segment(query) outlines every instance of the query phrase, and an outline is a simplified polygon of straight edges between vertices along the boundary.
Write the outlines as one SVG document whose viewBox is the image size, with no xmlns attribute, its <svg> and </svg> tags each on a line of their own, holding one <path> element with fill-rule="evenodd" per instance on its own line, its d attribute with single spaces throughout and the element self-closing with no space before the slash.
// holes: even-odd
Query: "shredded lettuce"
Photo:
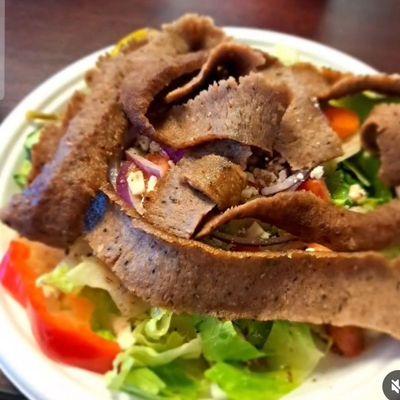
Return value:
<svg viewBox="0 0 400 400">
<path fill-rule="evenodd" d="M 28 183 L 28 178 L 32 168 L 32 149 L 35 144 L 38 143 L 42 126 L 40 124 L 36 129 L 29 133 L 26 140 L 24 144 L 24 157 L 21 164 L 19 168 L 13 177 L 16 184 L 22 189 L 26 187 Z"/>
<path fill-rule="evenodd" d="M 200 334 L 202 341 L 203 351 L 204 355 L 207 360 L 216 362 L 221 361 L 246 361 L 262 357 L 265 357 L 265 354 L 259 350 L 246 340 L 234 326 L 231 321 L 222 322 L 214 318 L 205 318 L 199 325 Z"/>
<path fill-rule="evenodd" d="M 79 293 L 83 288 L 88 287 L 95 289 L 101 289 L 108 293 L 122 315 L 130 317 L 138 316 L 146 310 L 147 306 L 124 287 L 112 271 L 104 264 L 94 257 L 88 257 L 82 256 L 74 266 L 73 260 L 67 259 L 63 260 L 55 269 L 50 272 L 39 277 L 37 284 L 48 289 L 56 289 L 64 293 Z"/>
<path fill-rule="evenodd" d="M 67 257 L 52 271 L 40 277 L 36 283 L 50 293 L 75 293 L 90 300 L 94 306 L 92 325 L 95 332 L 105 338 L 117 341 L 123 350 L 114 361 L 114 369 L 105 375 L 110 390 L 145 399 L 169 399 L 180 400 L 204 398 L 255 399 L 278 399 L 300 384 L 312 371 L 323 354 L 316 345 L 310 329 L 307 325 L 284 322 L 260 322 L 248 320 L 232 321 L 222 321 L 213 317 L 194 315 L 181 315 L 159 308 L 142 308 L 140 314 L 132 307 L 137 299 L 122 288 L 119 281 L 106 266 L 85 251 L 85 243 L 78 242 Z"/>
<path fill-rule="evenodd" d="M 392 190 L 383 184 L 379 177 L 379 172 L 380 163 L 377 157 L 364 150 L 363 150 L 352 157 L 338 164 L 335 170 L 327 171 L 325 179 L 331 194 L 333 202 L 339 206 L 352 207 L 360 207 L 367 211 L 373 210 L 379 205 L 389 202 L 393 197 Z M 359 202 L 351 196 L 351 186 L 358 185 L 366 194 L 366 198 Z"/>
<path fill-rule="evenodd" d="M 132 332 L 132 346 L 118 356 L 115 362 L 113 371 L 107 374 L 108 387 L 114 391 L 132 394 L 144 399 L 189 399 L 206 398 L 253 399 L 278 399 L 299 385 L 310 373 L 323 355 L 315 343 L 310 329 L 307 325 L 284 322 L 259 322 L 244 320 L 234 322 L 222 321 L 214 317 L 179 315 L 160 309 L 152 309 L 147 318 L 136 325 Z"/>
<path fill-rule="evenodd" d="M 223 391 L 229 399 L 236 400 L 277 400 L 294 389 L 297 385 L 290 381 L 290 377 L 285 371 L 263 372 L 265 373 L 254 372 L 245 367 L 241 368 L 231 364 L 221 362 L 212 366 L 205 374 L 206 378 L 212 382 L 216 383 Z"/>
<path fill-rule="evenodd" d="M 304 324 L 299 323 L 295 324 L 284 321 L 276 321 L 273 325 L 267 341 L 263 349 L 267 355 L 269 367 L 275 370 L 281 370 L 290 371 L 291 379 L 294 382 L 300 382 L 308 376 L 309 372 L 313 370 L 324 354 L 316 345 L 312 332 L 309 326 Z"/>
</svg>

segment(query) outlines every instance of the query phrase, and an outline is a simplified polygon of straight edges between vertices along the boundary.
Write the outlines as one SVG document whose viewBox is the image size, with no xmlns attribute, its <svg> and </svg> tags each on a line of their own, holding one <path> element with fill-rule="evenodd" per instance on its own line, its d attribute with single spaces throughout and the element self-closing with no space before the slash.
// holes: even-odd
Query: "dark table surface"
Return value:
<svg viewBox="0 0 400 400">
<path fill-rule="evenodd" d="M 379 69 L 388 72 L 400 71 L 400 0 L 223 0 L 87 0 L 6 0 L 5 39 L 5 97 L 0 102 L 0 119 L 4 118 L 24 96 L 49 76 L 80 57 L 111 44 L 129 32 L 143 26 L 157 26 L 163 22 L 172 20 L 184 13 L 192 11 L 213 16 L 218 24 L 254 27 L 280 31 L 316 40 L 351 54 Z M 14 390 L 0 374 L 0 389 L 11 394 L 0 394 L 0 399 L 10 397 Z"/>
</svg>

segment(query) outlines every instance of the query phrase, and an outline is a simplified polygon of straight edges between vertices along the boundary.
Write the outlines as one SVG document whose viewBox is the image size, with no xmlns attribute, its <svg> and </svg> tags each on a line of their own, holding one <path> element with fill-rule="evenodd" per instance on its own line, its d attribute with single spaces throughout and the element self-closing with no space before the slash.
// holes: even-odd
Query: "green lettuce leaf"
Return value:
<svg viewBox="0 0 400 400">
<path fill-rule="evenodd" d="M 187 361 L 183 360 L 177 360 L 168 364 L 153 368 L 154 372 L 165 382 L 166 386 L 162 392 L 162 395 L 167 398 L 180 398 L 190 400 L 194 400 L 200 398 L 200 394 L 204 394 L 204 397 L 206 397 L 208 385 L 203 376 L 203 367 L 200 360 Z"/>
<path fill-rule="evenodd" d="M 56 289 L 64 293 L 80 293 L 84 287 L 88 287 L 96 289 L 101 289 L 107 292 L 123 316 L 131 317 L 138 316 L 144 313 L 148 306 L 127 290 L 111 270 L 104 264 L 94 257 L 80 257 L 78 261 L 67 259 L 63 260 L 55 269 L 50 272 L 39 277 L 37 281 L 38 286 Z"/>
<path fill-rule="evenodd" d="M 293 381 L 299 383 L 307 377 L 316 366 L 324 354 L 317 346 L 315 342 L 311 331 L 308 325 L 299 323 L 295 324 L 284 321 L 275 321 L 263 350 L 267 353 L 269 369 L 278 370 L 284 370 L 289 371 Z"/>
<path fill-rule="evenodd" d="M 240 321 L 235 321 L 235 325 L 242 333 L 246 339 L 248 341 L 258 349 L 262 349 L 264 345 L 267 340 L 272 327 L 273 322 L 264 322 L 249 320 L 238 320 Z"/>
<path fill-rule="evenodd" d="M 227 363 L 219 362 L 206 371 L 205 376 L 211 381 L 217 384 L 230 399 L 235 400 L 274 400 L 279 399 L 283 396 L 288 393 L 296 387 L 294 383 L 289 381 L 287 373 L 283 371 L 265 372 L 264 373 L 254 372 L 245 367 L 241 368 Z"/>
<path fill-rule="evenodd" d="M 34 145 L 39 142 L 40 137 L 40 133 L 43 125 L 39 125 L 36 129 L 29 133 L 26 140 L 24 144 L 24 157 L 21 164 L 19 168 L 13 177 L 16 184 L 22 189 L 26 187 L 28 183 L 28 178 L 32 168 L 32 162 L 31 164 L 32 156 L 32 149 Z"/>
<path fill-rule="evenodd" d="M 396 97 L 387 97 L 379 95 L 371 94 L 365 94 L 363 93 L 345 97 L 338 100 L 331 100 L 330 103 L 337 107 L 342 107 L 350 109 L 358 114 L 362 122 L 367 118 L 371 111 L 374 106 L 383 103 L 400 103 L 400 98 Z"/>
<path fill-rule="evenodd" d="M 137 368 L 129 371 L 124 380 L 122 385 L 120 389 L 125 392 L 135 395 L 139 396 L 142 398 L 151 399 L 158 398 L 154 396 L 159 394 L 161 390 L 166 388 L 166 384 L 149 368 Z"/>
<path fill-rule="evenodd" d="M 324 354 L 316 345 L 309 327 L 303 324 L 297 324 L 281 321 L 273 322 L 264 350 L 267 357 L 263 373 L 251 366 L 242 365 L 240 368 L 238 364 L 233 365 L 225 362 L 218 362 L 205 372 L 205 376 L 220 387 L 227 395 L 229 399 L 238 400 L 278 399 L 292 390 L 306 378 L 316 366 Z"/>
<path fill-rule="evenodd" d="M 204 319 L 199 325 L 199 329 L 202 342 L 203 352 L 206 359 L 210 361 L 246 361 L 266 356 L 265 354 L 259 350 L 244 338 L 241 334 L 235 327 L 231 321 L 220 321 L 215 318 L 210 317 Z"/>
<path fill-rule="evenodd" d="M 334 203 L 340 206 L 352 207 L 359 206 L 363 207 L 367 211 L 373 210 L 379 205 L 387 203 L 393 198 L 392 190 L 383 184 L 379 177 L 379 171 L 380 163 L 378 158 L 366 151 L 360 151 L 359 153 L 337 165 L 336 169 L 327 172 L 325 178 L 329 190 Z M 367 196 L 365 200 L 359 204 L 350 197 L 350 189 L 352 185 L 359 185 L 365 192 Z"/>
</svg>

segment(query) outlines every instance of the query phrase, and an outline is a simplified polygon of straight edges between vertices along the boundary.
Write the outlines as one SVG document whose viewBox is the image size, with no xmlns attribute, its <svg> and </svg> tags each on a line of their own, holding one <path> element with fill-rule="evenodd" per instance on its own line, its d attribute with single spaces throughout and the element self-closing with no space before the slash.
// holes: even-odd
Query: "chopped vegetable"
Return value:
<svg viewBox="0 0 400 400">
<path fill-rule="evenodd" d="M 121 314 L 127 317 L 135 317 L 145 312 L 148 306 L 136 297 L 123 286 L 120 281 L 108 267 L 99 260 L 92 256 L 86 256 L 82 255 L 79 259 L 76 264 L 69 262 L 68 258 L 60 262 L 56 268 L 49 273 L 40 276 L 37 281 L 38 285 L 45 288 L 52 288 L 67 294 L 71 293 L 78 294 L 86 287 L 97 289 L 101 289 L 108 293 L 113 302 L 117 307 Z"/>
<path fill-rule="evenodd" d="M 32 165 L 31 161 L 32 157 L 32 149 L 34 145 L 40 140 L 41 125 L 34 130 L 28 134 L 27 138 L 24 144 L 24 158 L 21 165 L 18 170 L 14 175 L 14 180 L 17 185 L 23 190 L 28 184 L 28 179 L 31 171 Z"/>
<path fill-rule="evenodd" d="M 112 390 L 124 391 L 145 398 L 160 398 L 186 399 L 209 398 L 217 393 L 223 398 L 227 396 L 231 399 L 277 399 L 286 394 L 298 385 L 313 369 L 323 354 L 315 345 L 310 328 L 306 325 L 283 322 L 260 322 L 244 320 L 235 322 L 223 321 L 211 317 L 178 315 L 154 308 L 149 318 L 138 325 L 132 332 L 134 338 L 132 346 L 118 357 L 113 370 L 108 376 L 109 385 Z"/>
<path fill-rule="evenodd" d="M 148 40 L 150 36 L 155 34 L 158 31 L 146 28 L 142 28 L 131 33 L 127 35 L 121 39 L 119 41 L 112 50 L 110 54 L 113 58 L 118 55 L 135 43 L 139 44 Z"/>
<path fill-rule="evenodd" d="M 51 250 L 44 246 L 25 241 L 13 241 L 1 264 L 0 280 L 4 287 L 26 308 L 30 318 L 32 330 L 37 341 L 44 353 L 55 360 L 97 372 L 103 373 L 111 368 L 113 360 L 120 350 L 119 346 L 114 342 L 102 338 L 93 331 L 90 324 L 94 308 L 89 300 L 72 294 L 59 296 L 46 295 L 42 289 L 36 286 L 36 280 L 41 274 L 49 272 L 54 265 L 50 265 L 49 261 L 54 261 L 61 256 L 59 251 Z"/>
<path fill-rule="evenodd" d="M 345 97 L 338 100 L 331 100 L 330 103 L 333 106 L 347 109 L 353 111 L 357 113 L 362 123 L 365 120 L 371 111 L 374 106 L 383 103 L 400 103 L 400 98 L 396 97 L 391 97 L 371 95 L 366 93 L 362 93 Z"/>
<path fill-rule="evenodd" d="M 330 106 L 329 106 L 324 109 L 324 112 L 329 121 L 332 128 L 343 141 L 344 141 L 353 135 L 357 132 L 360 126 L 360 120 L 358 114 L 348 109 Z"/>
<path fill-rule="evenodd" d="M 363 330 L 357 327 L 345 326 L 347 327 L 342 327 L 328 326 L 328 334 L 331 336 L 335 350 L 346 357 L 354 357 L 359 355 L 363 351 L 365 346 L 364 339 Z"/>
<path fill-rule="evenodd" d="M 298 190 L 303 190 L 311 192 L 317 196 L 318 197 L 325 201 L 330 201 L 331 199 L 330 193 L 324 181 L 325 180 L 309 179 L 303 183 L 299 186 Z"/>
<path fill-rule="evenodd" d="M 168 159 L 160 154 L 150 154 L 145 157 L 138 154 L 135 149 L 131 149 L 126 152 L 128 157 L 146 176 L 148 178 L 151 176 L 155 176 L 159 178 L 165 175 L 165 174 L 169 169 Z"/>
<path fill-rule="evenodd" d="M 56 121 L 60 119 L 59 115 L 58 115 L 54 113 L 46 113 L 38 111 L 28 111 L 26 114 L 26 119 L 30 122 L 47 122 Z"/>
<path fill-rule="evenodd" d="M 360 206 L 366 211 L 372 210 L 379 205 L 387 203 L 393 198 L 393 194 L 390 188 L 386 187 L 379 178 L 378 173 L 380 165 L 378 158 L 374 156 L 366 151 L 361 151 L 352 157 L 338 164 L 334 170 L 326 172 L 326 182 L 332 197 L 332 201 L 339 206 L 353 207 Z"/>
</svg>

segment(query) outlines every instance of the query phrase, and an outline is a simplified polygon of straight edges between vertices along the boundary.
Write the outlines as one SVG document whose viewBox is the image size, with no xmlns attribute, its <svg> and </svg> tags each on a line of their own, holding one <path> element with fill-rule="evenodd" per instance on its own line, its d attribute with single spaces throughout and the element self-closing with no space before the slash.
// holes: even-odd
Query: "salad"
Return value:
<svg viewBox="0 0 400 400">
<path fill-rule="evenodd" d="M 33 125 L 24 147 L 24 160 L 13 178 L 22 192 L 15 194 L 1 214 L 2 220 L 22 235 L 11 243 L 0 267 L 0 282 L 27 311 L 34 336 L 43 352 L 54 360 L 105 375 L 105 383 L 113 395 L 147 399 L 280 399 L 303 383 L 330 351 L 345 357 L 356 357 L 365 349 L 367 329 L 400 338 L 400 322 L 391 315 L 398 300 L 400 225 L 400 209 L 397 190 L 400 180 L 398 155 L 400 118 L 400 76 L 392 75 L 356 76 L 305 63 L 297 53 L 278 45 L 275 54 L 267 54 L 231 40 L 207 17 L 187 15 L 157 30 L 142 29 L 127 36 L 86 75 L 87 90 L 74 94 L 62 115 L 51 115 L 31 111 L 26 115 Z"/>
</svg>

